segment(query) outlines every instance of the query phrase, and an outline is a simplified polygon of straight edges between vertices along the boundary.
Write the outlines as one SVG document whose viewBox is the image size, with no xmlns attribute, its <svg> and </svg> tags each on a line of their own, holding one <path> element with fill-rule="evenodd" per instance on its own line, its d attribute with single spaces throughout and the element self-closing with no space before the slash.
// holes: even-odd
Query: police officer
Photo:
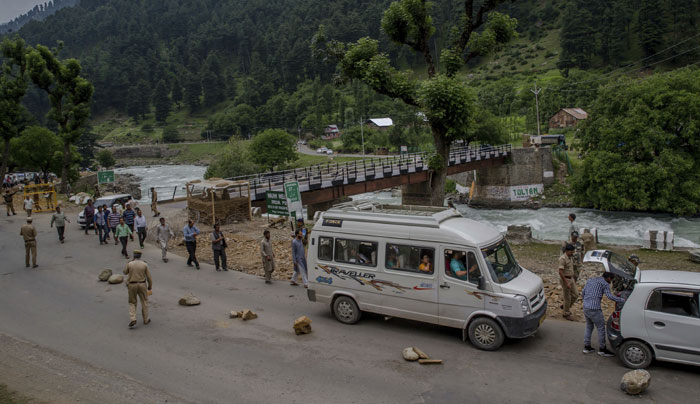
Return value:
<svg viewBox="0 0 700 404">
<path fill-rule="evenodd" d="M 35 228 L 32 223 L 33 220 L 32 217 L 27 217 L 26 222 L 28 222 L 21 227 L 20 234 L 23 238 L 25 246 L 25 261 L 26 267 L 30 267 L 30 254 L 31 256 L 33 265 L 32 266 L 34 269 L 38 266 L 36 262 L 37 260 L 37 247 L 36 242 L 37 232 Z"/>
<path fill-rule="evenodd" d="M 149 324 L 150 320 L 148 316 L 148 291 L 152 291 L 152 280 L 148 266 L 141 258 L 142 252 L 139 250 L 133 250 L 134 259 L 128 263 L 123 273 L 127 276 L 126 283 L 128 290 L 129 313 L 130 319 L 129 328 L 133 328 L 137 322 L 136 312 L 137 306 L 137 297 L 140 299 L 142 308 L 143 325 Z"/>
<path fill-rule="evenodd" d="M 564 249 L 564 253 L 558 258 L 558 270 L 560 278 L 560 283 L 562 290 L 564 303 L 563 304 L 563 317 L 568 320 L 573 321 L 570 309 L 578 297 L 577 287 L 574 278 L 574 266 L 572 257 L 575 251 L 575 247 L 571 244 L 567 244 Z"/>
<path fill-rule="evenodd" d="M 573 245 L 575 249 L 572 258 L 574 270 L 574 280 L 577 281 L 579 277 L 583 262 L 583 258 L 585 254 L 585 247 L 583 242 L 579 239 L 579 235 L 577 231 L 573 231 L 571 234 L 571 237 L 567 244 Z"/>
<path fill-rule="evenodd" d="M 6 205 L 7 212 L 7 216 L 10 216 L 11 211 L 12 215 L 16 215 L 15 209 L 13 205 L 13 197 L 17 192 L 18 191 L 13 192 L 12 193 L 8 187 L 5 192 L 3 196 L 4 201 Z"/>
<path fill-rule="evenodd" d="M 160 214 L 157 207 L 157 193 L 154 187 L 150 187 L 151 197 L 151 208 L 153 215 L 153 217 L 158 217 Z"/>
</svg>

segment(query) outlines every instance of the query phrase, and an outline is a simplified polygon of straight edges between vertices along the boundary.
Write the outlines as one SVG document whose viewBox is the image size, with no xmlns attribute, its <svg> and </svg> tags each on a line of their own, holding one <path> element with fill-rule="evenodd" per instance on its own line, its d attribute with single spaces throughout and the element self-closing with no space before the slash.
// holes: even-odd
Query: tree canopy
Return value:
<svg viewBox="0 0 700 404">
<path fill-rule="evenodd" d="M 249 149 L 252 161 L 258 165 L 267 169 L 274 170 L 276 166 L 293 161 L 297 158 L 295 149 L 296 139 L 285 131 L 277 129 L 268 129 L 253 137 Z"/>
</svg>

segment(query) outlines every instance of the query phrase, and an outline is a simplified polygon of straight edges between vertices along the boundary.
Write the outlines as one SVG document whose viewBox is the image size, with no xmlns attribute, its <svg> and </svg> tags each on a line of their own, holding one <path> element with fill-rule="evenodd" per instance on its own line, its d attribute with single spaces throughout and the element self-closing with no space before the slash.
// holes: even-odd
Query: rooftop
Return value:
<svg viewBox="0 0 700 404">
<path fill-rule="evenodd" d="M 393 121 L 392 119 L 387 117 L 388 118 L 370 118 L 369 121 L 375 125 L 379 127 L 388 127 L 393 125 Z"/>
<path fill-rule="evenodd" d="M 696 286 L 694 287 L 700 286 L 700 273 L 696 272 L 669 270 L 640 270 L 640 283 L 666 283 L 683 285 Z"/>
<path fill-rule="evenodd" d="M 563 110 L 571 115 L 577 119 L 581 120 L 583 119 L 587 119 L 587 112 L 580 108 L 563 108 Z"/>
</svg>

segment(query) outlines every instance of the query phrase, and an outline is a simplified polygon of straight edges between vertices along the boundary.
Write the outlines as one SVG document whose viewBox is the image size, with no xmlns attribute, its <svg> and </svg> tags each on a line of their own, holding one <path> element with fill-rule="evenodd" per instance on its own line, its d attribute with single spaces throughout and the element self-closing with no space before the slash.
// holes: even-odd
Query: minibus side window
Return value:
<svg viewBox="0 0 700 404">
<path fill-rule="evenodd" d="M 378 244 L 377 242 L 354 240 L 336 238 L 335 243 L 335 253 L 334 257 L 336 262 L 347 263 L 366 266 L 376 266 Z"/>
<path fill-rule="evenodd" d="M 434 274 L 434 249 L 430 248 L 386 243 L 385 267 L 388 269 L 427 274 Z"/>
<path fill-rule="evenodd" d="M 333 238 L 329 237 L 319 237 L 318 254 L 318 260 L 332 261 L 333 257 Z"/>
<path fill-rule="evenodd" d="M 445 267 L 446 275 L 453 278 L 478 284 L 481 273 L 476 256 L 472 251 L 467 252 L 458 250 L 449 250 L 445 249 Z"/>
</svg>

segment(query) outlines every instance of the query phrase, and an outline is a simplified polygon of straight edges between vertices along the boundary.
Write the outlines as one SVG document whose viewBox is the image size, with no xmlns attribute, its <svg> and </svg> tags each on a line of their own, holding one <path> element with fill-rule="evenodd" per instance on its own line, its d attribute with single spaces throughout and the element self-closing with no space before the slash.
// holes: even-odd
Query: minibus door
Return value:
<svg viewBox="0 0 700 404">
<path fill-rule="evenodd" d="M 479 278 L 484 273 L 483 268 L 478 259 L 478 250 L 473 248 L 445 246 L 441 248 L 440 265 L 435 267 L 439 269 L 438 284 L 438 324 L 461 329 L 472 312 L 484 309 L 485 303 L 483 297 L 478 288 Z"/>
</svg>

